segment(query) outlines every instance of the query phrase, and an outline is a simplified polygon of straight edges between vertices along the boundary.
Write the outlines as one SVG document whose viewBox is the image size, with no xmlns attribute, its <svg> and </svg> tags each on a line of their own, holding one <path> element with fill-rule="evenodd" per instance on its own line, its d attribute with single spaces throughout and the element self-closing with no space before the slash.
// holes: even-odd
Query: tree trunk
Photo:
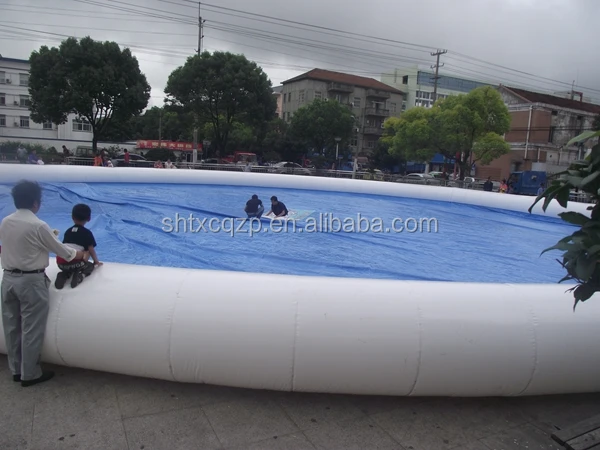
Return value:
<svg viewBox="0 0 600 450">
<path fill-rule="evenodd" d="M 92 150 L 92 151 L 94 155 L 97 153 L 97 144 L 98 140 L 97 135 L 95 130 L 93 130 Z"/>
</svg>

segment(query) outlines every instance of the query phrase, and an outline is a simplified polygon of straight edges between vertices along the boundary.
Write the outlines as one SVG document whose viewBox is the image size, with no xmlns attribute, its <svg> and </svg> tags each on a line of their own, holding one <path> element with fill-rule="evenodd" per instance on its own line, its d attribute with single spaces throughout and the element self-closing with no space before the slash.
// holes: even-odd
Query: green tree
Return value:
<svg viewBox="0 0 600 450">
<path fill-rule="evenodd" d="M 80 40 L 70 38 L 62 42 L 59 48 L 42 46 L 39 51 L 34 51 L 30 57 L 30 67 L 29 88 L 32 120 L 38 123 L 50 121 L 56 124 L 66 123 L 69 114 L 74 114 L 80 119 L 85 119 L 91 126 L 93 135 L 92 146 L 96 152 L 98 139 L 109 127 L 112 121 L 123 123 L 139 113 L 147 106 L 150 95 L 150 87 L 145 76 L 140 70 L 138 62 L 128 49 L 121 50 L 116 42 L 99 42 L 87 37 Z"/>
<path fill-rule="evenodd" d="M 401 158 L 390 153 L 390 145 L 385 139 L 380 139 L 377 143 L 375 149 L 369 157 L 369 165 L 371 169 L 386 169 L 393 170 L 395 166 L 403 165 L 406 161 L 402 160 Z"/>
<path fill-rule="evenodd" d="M 500 156 L 509 152 L 511 147 L 501 138 L 510 128 L 510 114 L 499 93 L 493 87 L 480 87 L 465 95 L 450 96 L 438 102 L 431 108 L 414 108 L 403 114 L 400 119 L 385 121 L 386 132 L 393 135 L 390 145 L 390 151 L 395 155 L 408 160 L 429 161 L 437 152 L 448 158 L 453 159 L 458 154 L 462 155 L 459 163 L 461 180 L 468 173 L 471 163 L 479 162 L 487 164 Z"/>
<path fill-rule="evenodd" d="M 336 144 L 335 138 L 340 138 L 339 147 L 340 155 L 344 154 L 343 150 L 348 147 L 355 125 L 355 119 L 350 109 L 334 100 L 329 101 L 317 99 L 296 111 L 293 116 L 291 122 L 290 137 L 319 153 L 326 148 L 330 156 L 335 154 Z"/>
<path fill-rule="evenodd" d="M 252 126 L 258 126 L 274 117 L 276 109 L 276 101 L 272 93 L 272 85 L 266 74 L 253 62 L 248 61 L 245 56 L 224 52 L 204 53 L 190 57 L 184 65 L 176 69 L 170 74 L 165 91 L 172 103 L 182 106 L 187 111 L 193 112 L 199 122 L 204 121 L 211 124 L 214 137 L 211 141 L 211 147 L 222 152 L 226 151 L 228 139 L 234 128 L 234 123 Z"/>
<path fill-rule="evenodd" d="M 306 153 L 306 146 L 301 142 L 294 138 L 291 133 L 289 124 L 281 118 L 277 117 L 267 124 L 267 130 L 264 138 L 262 144 L 263 159 L 267 160 L 290 161 L 298 162 L 302 155 Z"/>
<path fill-rule="evenodd" d="M 529 209 L 530 213 L 539 201 L 544 200 L 542 208 L 544 213 L 552 200 L 556 200 L 563 208 L 567 207 L 571 190 L 576 188 L 589 195 L 591 204 L 586 210 L 591 211 L 589 216 L 576 212 L 563 212 L 558 215 L 566 222 L 581 227 L 577 231 L 561 240 L 552 247 L 545 249 L 542 253 L 553 250 L 559 250 L 563 251 L 562 261 L 558 260 L 567 273 L 558 283 L 573 280 L 577 281 L 576 286 L 568 290 L 573 291 L 574 301 L 574 310 L 579 301 L 584 302 L 592 297 L 596 292 L 600 292 L 600 144 L 596 144 L 589 155 L 583 160 L 573 162 L 566 171 L 559 173 L 548 188 L 538 197 Z M 587 131 L 569 141 L 567 147 L 578 142 L 583 142 L 600 136 L 600 131 Z"/>
</svg>

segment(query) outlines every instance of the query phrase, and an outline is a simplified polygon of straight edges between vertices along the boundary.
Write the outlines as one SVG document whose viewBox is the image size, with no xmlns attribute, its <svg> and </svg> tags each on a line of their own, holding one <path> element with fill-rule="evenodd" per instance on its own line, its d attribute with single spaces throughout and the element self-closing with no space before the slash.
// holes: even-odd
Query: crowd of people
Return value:
<svg viewBox="0 0 600 450">
<path fill-rule="evenodd" d="M 16 211 L 0 221 L 0 251 L 3 274 L 0 295 L 3 327 L 9 366 L 14 382 L 20 382 L 24 388 L 52 379 L 55 373 L 41 369 L 40 360 L 49 309 L 49 289 L 51 282 L 45 272 L 49 264 L 50 253 L 56 254 L 57 265 L 60 270 L 54 283 L 56 289 L 62 289 L 69 278 L 73 289 L 98 266 L 102 265 L 95 250 L 96 242 L 93 233 L 85 226 L 91 219 L 91 208 L 84 204 L 75 205 L 72 210 L 73 225 L 66 230 L 62 242 L 58 239 L 59 231 L 51 229 L 48 224 L 37 217 L 42 201 L 42 190 L 38 183 L 31 181 L 21 181 L 12 188 L 12 196 Z"/>
</svg>

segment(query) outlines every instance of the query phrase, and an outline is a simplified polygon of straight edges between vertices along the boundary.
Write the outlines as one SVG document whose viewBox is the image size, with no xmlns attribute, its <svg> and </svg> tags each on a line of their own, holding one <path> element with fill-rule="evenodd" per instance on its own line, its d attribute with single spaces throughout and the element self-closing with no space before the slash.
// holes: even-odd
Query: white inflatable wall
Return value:
<svg viewBox="0 0 600 450">
<path fill-rule="evenodd" d="M 593 299 L 572 310 L 572 296 L 563 285 L 457 283 L 311 277 L 150 267 L 108 263 L 75 289 L 51 290 L 51 309 L 43 353 L 43 361 L 82 368 L 176 381 L 273 390 L 410 396 L 512 396 L 600 391 L 600 359 L 594 356 L 600 346 L 600 301 Z M 526 212 L 533 198 L 449 188 L 378 182 L 264 174 L 155 169 L 105 168 L 58 166 L 0 166 L 0 181 L 9 184 L 21 179 L 55 182 L 143 182 L 223 184 L 301 188 L 441 199 Z M 52 263 L 47 272 L 53 280 L 58 269 Z M 569 204 L 570 208 L 584 212 L 587 205 Z M 6 353 L 4 337 L 0 334 L 0 352 Z M 552 215 L 564 210 L 556 203 L 551 209 Z"/>
</svg>

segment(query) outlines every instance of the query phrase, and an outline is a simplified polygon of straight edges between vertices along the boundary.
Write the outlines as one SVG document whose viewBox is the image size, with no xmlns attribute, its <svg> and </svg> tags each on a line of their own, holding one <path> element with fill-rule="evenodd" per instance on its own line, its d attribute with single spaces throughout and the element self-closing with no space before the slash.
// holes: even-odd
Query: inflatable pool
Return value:
<svg viewBox="0 0 600 450">
<path fill-rule="evenodd" d="M 44 361 L 89 369 L 191 383 L 204 383 L 249 388 L 293 391 L 414 396 L 508 396 L 592 392 L 600 389 L 600 361 L 593 357 L 600 343 L 600 305 L 593 300 L 580 305 L 574 314 L 568 286 L 555 284 L 562 275 L 559 264 L 539 257 L 539 247 L 551 245 L 572 230 L 555 218 L 564 209 L 554 202 L 544 215 L 539 204 L 531 217 L 524 215 L 534 198 L 458 189 L 382 182 L 266 174 L 157 169 L 54 166 L 0 165 L 0 204 L 2 217 L 12 211 L 8 186 L 21 179 L 33 179 L 45 184 L 45 196 L 62 200 L 67 211 L 51 211 L 53 204 L 43 204 L 40 216 L 54 228 L 64 229 L 69 220 L 69 206 L 82 199 L 130 209 L 126 228 L 110 218 L 110 213 L 94 215 L 90 228 L 102 237 L 98 252 L 105 264 L 75 289 L 51 290 L 51 308 L 43 354 Z M 305 230 L 319 209 L 286 200 L 297 195 L 336 195 L 332 205 L 339 204 L 369 194 L 368 204 L 401 201 L 404 208 L 421 201 L 427 211 L 435 204 L 460 205 L 453 213 L 456 228 L 484 226 L 495 230 L 492 215 L 477 223 L 475 214 L 496 214 L 507 230 L 500 238 L 495 231 L 486 238 L 490 252 L 500 243 L 513 250 L 504 254 L 506 271 L 491 269 L 484 251 L 481 264 L 470 247 L 483 244 L 482 238 L 452 244 L 454 266 L 447 270 L 433 263 L 445 237 L 442 231 L 431 244 L 420 234 L 415 243 L 422 251 L 421 260 L 402 260 L 397 237 L 338 234 L 339 249 L 331 236 L 314 237 L 321 250 L 297 250 L 311 245 L 301 233 L 244 237 L 234 250 L 217 246 L 227 238 L 202 234 L 204 247 L 194 248 L 198 236 L 176 238 L 158 227 L 147 231 L 158 210 L 169 216 L 183 202 L 201 216 L 243 217 L 243 204 L 207 211 L 200 196 L 191 208 L 189 199 L 177 199 L 170 188 L 189 185 L 219 190 L 221 197 L 244 186 L 247 197 L 259 190 L 268 211 L 268 192 L 274 191 L 296 215 L 286 222 Z M 537 249 L 530 262 L 524 260 L 519 245 Z M 121 185 L 137 186 L 137 204 L 127 201 L 131 193 Z M 107 197 L 110 184 L 122 191 L 122 197 Z M 568 208 L 587 214 L 586 205 L 573 203 Z M 293 255 L 278 250 L 284 241 L 293 247 Z M 258 246 L 271 243 L 274 251 L 258 253 Z M 52 262 L 47 274 L 54 280 L 58 269 Z M 0 352 L 5 353 L 4 335 L 0 335 Z M 163 192 L 160 203 L 150 191 Z M 326 264 L 334 255 L 339 264 Z M 398 253 L 397 265 L 388 259 Z M 271 218 L 259 221 L 271 227 Z M 477 269 L 466 273 L 467 264 Z M 103 191 L 101 201 L 93 196 Z"/>
</svg>

